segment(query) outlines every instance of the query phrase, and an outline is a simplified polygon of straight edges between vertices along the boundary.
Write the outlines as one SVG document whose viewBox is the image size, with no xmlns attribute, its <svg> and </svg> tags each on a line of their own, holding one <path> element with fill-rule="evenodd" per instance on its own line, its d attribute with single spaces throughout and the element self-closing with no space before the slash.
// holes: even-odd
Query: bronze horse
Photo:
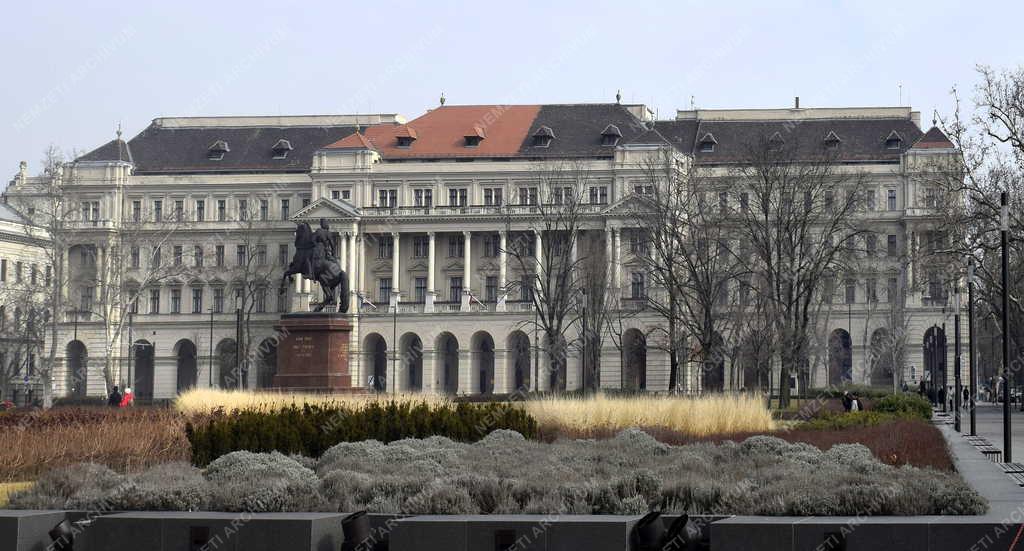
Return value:
<svg viewBox="0 0 1024 551">
<path fill-rule="evenodd" d="M 297 225 L 295 239 L 296 252 L 282 278 L 289 280 L 293 274 L 300 274 L 303 278 L 318 282 L 323 290 L 324 300 L 315 307 L 313 311 L 318 312 L 323 311 L 325 307 L 334 305 L 337 296 L 336 291 L 341 290 L 337 311 L 345 314 L 348 309 L 348 280 L 346 272 L 342 268 L 334 255 L 333 244 L 330 239 L 326 221 L 321 219 L 321 229 L 314 233 L 306 221 Z"/>
</svg>

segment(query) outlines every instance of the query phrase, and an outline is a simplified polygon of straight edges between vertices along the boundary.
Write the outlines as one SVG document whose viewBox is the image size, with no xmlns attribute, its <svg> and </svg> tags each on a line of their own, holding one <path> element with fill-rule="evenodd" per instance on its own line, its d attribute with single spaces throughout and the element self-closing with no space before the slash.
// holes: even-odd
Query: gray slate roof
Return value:
<svg viewBox="0 0 1024 551">
<path fill-rule="evenodd" d="M 542 105 L 519 150 L 520 155 L 530 157 L 610 157 L 614 155 L 614 147 L 602 146 L 602 133 L 609 124 L 613 124 L 620 130 L 622 137 L 619 143 L 624 144 L 647 131 L 646 127 L 623 106 L 618 104 L 552 104 Z M 547 148 L 533 147 L 533 136 L 541 126 L 548 126 L 556 136 Z"/>
<path fill-rule="evenodd" d="M 136 165 L 135 173 L 202 172 L 308 172 L 315 151 L 354 132 L 356 126 L 298 127 L 187 127 L 168 128 L 152 124 L 126 143 L 124 149 L 119 149 L 116 139 L 77 159 L 91 161 L 126 160 L 118 156 L 123 150 Z M 208 159 L 208 148 L 219 140 L 226 142 L 229 150 L 220 161 Z M 282 139 L 288 140 L 292 147 L 284 159 L 274 159 L 274 146 Z"/>
</svg>

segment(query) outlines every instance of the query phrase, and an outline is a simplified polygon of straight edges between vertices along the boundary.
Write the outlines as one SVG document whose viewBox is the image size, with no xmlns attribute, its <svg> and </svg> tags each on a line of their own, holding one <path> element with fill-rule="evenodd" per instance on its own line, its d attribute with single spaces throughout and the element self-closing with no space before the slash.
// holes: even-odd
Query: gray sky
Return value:
<svg viewBox="0 0 1024 551">
<path fill-rule="evenodd" d="M 0 173 L 6 182 L 24 159 L 35 173 L 47 144 L 85 152 L 112 138 L 119 121 L 130 138 L 158 116 L 398 112 L 412 119 L 436 104 L 443 90 L 450 104 L 588 102 L 613 101 L 618 88 L 626 100 L 656 107 L 661 118 L 671 118 L 676 108 L 689 108 L 691 95 L 699 108 L 788 107 L 798 94 L 803 107 L 897 105 L 902 82 L 902 103 L 921 111 L 926 125 L 933 109 L 951 110 L 950 88 L 955 84 L 967 93 L 975 83 L 974 64 L 1011 67 L 1024 62 L 1024 39 L 1019 27 L 1024 10 L 1020 2 L 967 3 L 939 2 L 753 2 L 724 6 L 725 2 L 472 2 L 266 2 L 112 2 L 103 8 L 67 0 L 61 3 L 21 2 L 4 7 L 4 84 L 0 89 Z"/>
</svg>

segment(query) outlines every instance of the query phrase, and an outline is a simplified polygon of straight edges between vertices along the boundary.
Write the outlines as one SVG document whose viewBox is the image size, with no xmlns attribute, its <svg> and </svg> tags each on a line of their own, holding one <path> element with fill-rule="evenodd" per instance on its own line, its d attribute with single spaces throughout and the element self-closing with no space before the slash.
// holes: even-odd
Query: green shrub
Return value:
<svg viewBox="0 0 1024 551">
<path fill-rule="evenodd" d="M 862 385 L 846 384 L 841 386 L 832 386 L 827 388 L 809 389 L 805 392 L 807 397 L 816 397 L 839 398 L 846 392 L 860 396 L 862 398 L 879 399 L 893 394 L 892 390 L 887 388 L 866 386 Z"/>
<path fill-rule="evenodd" d="M 498 428 L 514 431 L 527 438 L 536 438 L 537 422 L 519 406 L 500 403 L 475 404 L 467 403 L 434 406 L 392 402 L 373 402 L 358 409 L 342 406 L 305 405 L 301 408 L 294 406 L 277 411 L 235 411 L 229 414 L 218 412 L 202 423 L 186 425 L 186 436 L 192 447 L 192 462 L 201 467 L 221 456 L 234 451 L 270 452 L 277 451 L 287 455 L 298 454 L 308 457 L 319 457 L 337 443 L 376 440 L 385 443 L 403 439 L 439 436 L 458 442 L 476 442 Z"/>
<path fill-rule="evenodd" d="M 926 399 L 919 395 L 907 393 L 902 393 L 898 394 L 891 394 L 880 399 L 873 404 L 873 411 L 892 413 L 903 416 L 914 417 L 918 417 L 925 420 L 930 420 L 932 415 L 932 406 Z"/>
</svg>

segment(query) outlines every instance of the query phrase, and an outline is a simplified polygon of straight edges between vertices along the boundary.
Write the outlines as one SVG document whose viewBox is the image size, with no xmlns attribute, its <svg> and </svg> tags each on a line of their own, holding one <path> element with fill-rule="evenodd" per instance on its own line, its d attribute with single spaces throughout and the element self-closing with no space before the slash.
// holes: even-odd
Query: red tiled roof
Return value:
<svg viewBox="0 0 1024 551">
<path fill-rule="evenodd" d="M 951 148 L 955 146 L 942 131 L 937 127 L 933 126 L 911 147 L 914 149 Z"/>
<path fill-rule="evenodd" d="M 366 138 L 362 132 L 355 132 L 336 142 L 325 147 L 332 149 L 339 149 L 362 150 L 375 149 L 372 143 Z M 375 127 L 370 127 L 366 129 L 368 131 Z"/>
<path fill-rule="evenodd" d="M 365 129 L 365 140 L 385 158 L 500 157 L 517 156 L 540 109 L 539 105 L 482 105 L 478 106 L 443 106 L 430 111 L 404 125 L 374 125 Z M 347 149 L 356 146 L 353 135 L 325 147 L 329 149 Z M 397 136 L 409 136 L 417 138 L 410 147 L 398 147 Z M 466 135 L 483 137 L 478 146 L 465 147 Z"/>
</svg>

